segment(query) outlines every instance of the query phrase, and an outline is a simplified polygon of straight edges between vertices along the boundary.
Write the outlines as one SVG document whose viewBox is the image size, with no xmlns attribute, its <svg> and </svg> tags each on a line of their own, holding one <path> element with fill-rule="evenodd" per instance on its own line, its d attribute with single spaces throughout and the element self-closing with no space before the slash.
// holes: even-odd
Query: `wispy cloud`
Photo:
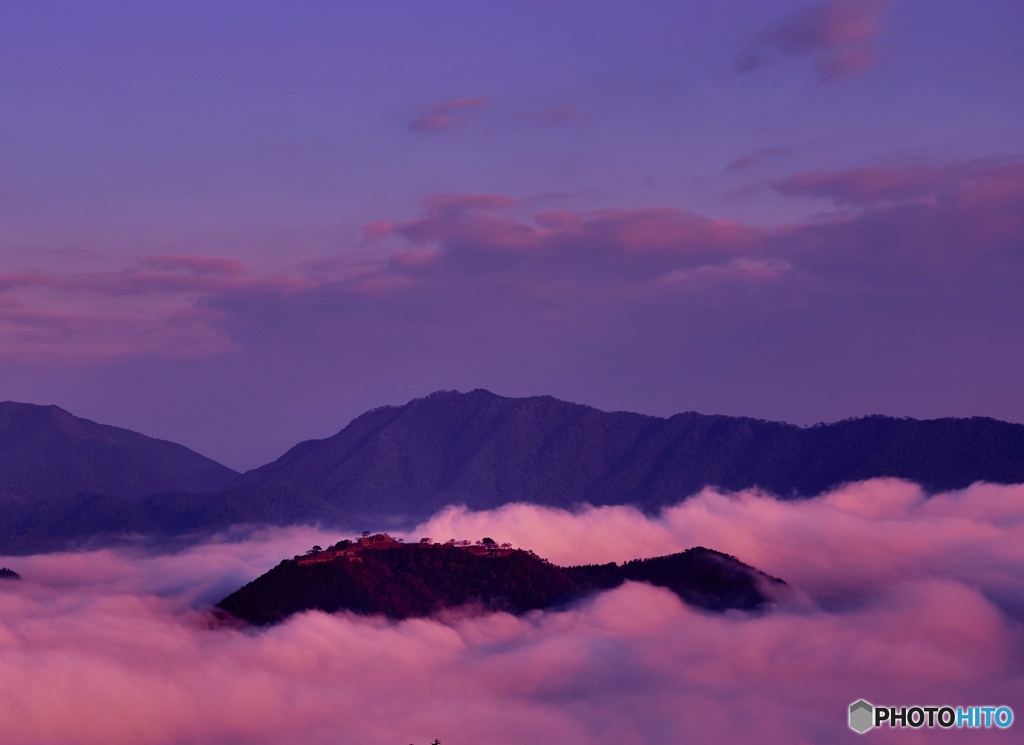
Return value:
<svg viewBox="0 0 1024 745">
<path fill-rule="evenodd" d="M 734 172 L 743 172 L 753 168 L 770 158 L 785 154 L 787 151 L 782 148 L 762 148 L 753 151 L 734 160 L 726 166 L 726 170 Z"/>
<path fill-rule="evenodd" d="M 1024 243 L 1024 163 L 1017 161 L 976 161 L 944 164 L 857 168 L 844 171 L 797 173 L 775 184 L 778 191 L 790 195 L 822 197 L 833 201 L 841 211 L 779 233 L 777 239 L 790 242 L 789 255 L 807 268 L 833 266 L 835 281 L 861 279 L 871 272 L 878 283 L 898 281 L 905 287 L 925 287 L 924 271 L 941 275 L 949 290 L 989 282 L 991 286 L 1021 276 L 1020 248 Z"/>
<path fill-rule="evenodd" d="M 882 19 L 890 0 L 826 0 L 805 7 L 757 34 L 736 60 L 735 69 L 740 72 L 750 72 L 758 69 L 779 56 L 811 58 L 822 82 L 832 82 L 850 77 L 875 64 L 878 58 L 874 43 L 881 32 Z"/>
<path fill-rule="evenodd" d="M 252 275 L 242 262 L 216 257 L 194 256 L 158 256 L 141 258 L 120 269 L 97 271 L 42 271 L 0 275 L 0 345 L 6 358 L 42 361 L 87 362 L 131 354 L 154 354 L 175 357 L 197 357 L 225 351 L 235 346 L 222 327 L 223 313 L 205 302 L 207 298 L 231 292 L 293 289 L 308 283 L 297 277 L 260 277 Z"/>
<path fill-rule="evenodd" d="M 409 126 L 410 130 L 425 132 L 437 132 L 449 129 L 462 121 L 465 113 L 470 110 L 482 108 L 490 104 L 490 97 L 472 97 L 447 100 L 433 104 L 427 110 L 410 122 Z"/>
<path fill-rule="evenodd" d="M 589 276 L 656 278 L 678 269 L 723 264 L 747 251 L 756 251 L 757 232 L 732 221 L 709 219 L 684 210 L 670 208 L 608 209 L 585 212 L 557 210 L 536 213 L 524 218 L 508 212 L 518 202 L 498 195 L 442 195 L 424 200 L 425 216 L 416 220 L 371 225 L 368 232 L 378 236 L 391 234 L 403 237 L 414 244 L 437 247 L 435 269 L 494 271 L 506 270 L 538 276 Z"/>
<path fill-rule="evenodd" d="M 923 164 L 868 166 L 839 171 L 817 171 L 790 175 L 777 183 L 774 187 L 783 194 L 829 198 L 839 204 L 862 206 L 944 198 L 972 202 L 1024 197 L 1024 164 L 1019 161 L 975 160 L 942 164 Z"/>
</svg>

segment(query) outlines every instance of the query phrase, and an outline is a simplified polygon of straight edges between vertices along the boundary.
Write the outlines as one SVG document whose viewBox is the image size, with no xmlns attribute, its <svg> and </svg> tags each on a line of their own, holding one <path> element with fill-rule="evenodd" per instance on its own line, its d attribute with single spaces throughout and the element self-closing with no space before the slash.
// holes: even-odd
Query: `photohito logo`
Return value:
<svg viewBox="0 0 1024 745">
<path fill-rule="evenodd" d="M 1012 725 L 1014 716 L 1012 708 L 1006 706 L 970 706 L 966 707 L 936 706 L 908 706 L 893 707 L 875 706 L 861 698 L 849 706 L 849 727 L 858 733 L 863 734 L 875 727 L 885 726 L 898 728 L 902 727 L 919 728 L 923 727 L 958 728 L 991 728 L 1006 729 Z"/>
</svg>

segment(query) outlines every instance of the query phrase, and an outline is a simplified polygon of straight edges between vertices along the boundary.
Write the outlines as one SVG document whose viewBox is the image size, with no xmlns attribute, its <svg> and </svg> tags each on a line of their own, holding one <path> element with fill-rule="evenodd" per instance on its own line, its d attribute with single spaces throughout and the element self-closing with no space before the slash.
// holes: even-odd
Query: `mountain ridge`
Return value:
<svg viewBox="0 0 1024 745">
<path fill-rule="evenodd" d="M 239 474 L 235 471 L 180 444 L 147 436 L 127 429 L 95 422 L 72 414 L 57 406 L 0 401 L 0 496 L 16 499 L 40 499 L 63 498 L 84 492 L 95 492 L 126 499 L 141 498 L 157 492 L 176 491 L 212 491 L 223 487 Z"/>
<path fill-rule="evenodd" d="M 686 412 L 664 418 L 628 412 L 609 412 L 548 397 L 507 398 L 479 389 L 468 393 L 438 392 L 397 407 L 383 407 L 366 412 L 330 438 L 301 442 L 275 461 L 240 475 L 229 488 L 289 489 L 361 513 L 397 514 L 403 510 L 423 514 L 457 502 L 482 510 L 515 500 L 555 505 L 635 503 L 653 511 L 709 486 L 733 490 L 760 488 L 784 498 L 809 496 L 850 481 L 879 477 L 903 478 L 919 483 L 931 492 L 961 488 L 979 480 L 1007 483 L 1024 482 L 1024 426 L 987 418 L 918 420 L 877 415 L 806 427 L 758 419 Z"/>
<path fill-rule="evenodd" d="M 26 553 L 112 535 L 171 537 L 214 532 L 237 524 L 280 525 L 316 522 L 345 529 L 396 529 L 410 526 L 453 504 L 483 511 L 516 501 L 572 510 L 580 505 L 630 504 L 652 514 L 708 487 L 731 491 L 755 488 L 785 499 L 810 497 L 851 481 L 894 477 L 918 483 L 929 493 L 964 488 L 975 482 L 1024 483 L 1024 426 L 985 417 L 920 420 L 877 415 L 805 427 L 760 419 L 685 412 L 668 417 L 602 410 L 545 396 L 511 399 L 479 389 L 465 393 L 442 391 L 396 406 L 377 407 L 358 416 L 331 437 L 297 443 L 276 460 L 240 475 L 183 447 L 75 417 L 56 407 L 44 407 L 62 438 L 48 457 L 59 471 L 84 461 L 73 447 L 82 444 L 65 430 L 85 429 L 95 450 L 130 435 L 163 454 L 186 452 L 204 464 L 215 463 L 223 484 L 210 490 L 158 481 L 150 494 L 136 480 L 126 487 L 66 483 L 62 496 L 3 497 L 4 474 L 11 470 L 11 453 L 21 446 L 21 465 L 33 464 L 44 483 L 53 476 L 45 458 L 33 460 L 32 438 L 4 439 L 4 412 L 21 405 L 0 404 L 0 552 Z M 122 481 L 134 471 L 114 468 Z"/>
</svg>

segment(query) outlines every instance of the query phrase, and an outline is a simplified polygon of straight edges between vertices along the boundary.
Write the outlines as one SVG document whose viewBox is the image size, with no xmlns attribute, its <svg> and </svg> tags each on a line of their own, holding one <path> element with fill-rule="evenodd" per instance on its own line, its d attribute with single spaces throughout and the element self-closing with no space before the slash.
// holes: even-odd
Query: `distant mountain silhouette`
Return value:
<svg viewBox="0 0 1024 745">
<path fill-rule="evenodd" d="M 16 572 L 6 567 L 0 567 L 0 580 L 17 580 L 21 579 L 20 575 Z"/>
<path fill-rule="evenodd" d="M 9 402 L 0 402 L 0 498 L 37 500 L 68 498 L 83 492 L 97 493 L 117 498 L 131 499 L 166 491 L 209 491 L 224 487 L 238 473 L 181 445 L 144 436 L 126 429 L 100 424 L 74 416 L 58 407 Z"/>
<path fill-rule="evenodd" d="M 273 462 L 242 475 L 222 496 L 222 510 L 256 493 L 268 501 L 287 498 L 297 512 L 309 508 L 351 517 L 427 516 L 452 503 L 483 509 L 518 501 L 566 507 L 583 502 L 598 505 L 634 503 L 650 511 L 675 503 L 709 485 L 729 490 L 758 487 L 783 498 L 813 495 L 846 482 L 878 477 L 895 477 L 915 481 L 930 491 L 963 488 L 978 480 L 1000 483 L 1024 483 L 1024 426 L 986 418 L 919 420 L 875 416 L 810 427 L 746 418 L 683 413 L 667 418 L 620 412 L 610 413 L 548 397 L 507 398 L 477 389 L 469 393 L 440 392 L 402 406 L 378 408 L 359 417 L 332 438 L 302 442 Z"/>
<path fill-rule="evenodd" d="M 757 610 L 786 588 L 782 581 L 762 573 L 728 555 L 700 547 L 668 556 L 625 563 L 561 568 L 521 549 L 429 543 L 402 544 L 381 533 L 354 541 L 343 540 L 326 551 L 314 549 L 309 554 L 287 560 L 218 603 L 218 608 L 251 624 L 276 623 L 297 612 L 314 609 L 332 612 L 345 610 L 368 615 L 380 614 L 394 618 L 417 617 L 467 605 L 488 611 L 522 612 L 556 607 L 596 592 L 616 587 L 628 580 L 646 582 L 670 589 L 688 603 L 710 610 Z"/>
<path fill-rule="evenodd" d="M 748 418 L 683 413 L 667 418 L 600 410 L 547 397 L 507 398 L 477 389 L 469 393 L 441 392 L 398 406 L 378 408 L 361 415 L 332 437 L 300 443 L 274 462 L 240 475 L 177 445 L 79 419 L 57 408 L 0 403 L 0 552 L 21 553 L 49 549 L 103 534 L 140 534 L 170 536 L 221 529 L 234 524 L 282 525 L 313 521 L 350 529 L 378 529 L 408 525 L 454 503 L 484 510 L 515 501 L 551 506 L 633 504 L 652 514 L 709 486 L 727 490 L 758 488 L 784 499 L 815 495 L 846 482 L 891 476 L 917 482 L 930 492 L 963 488 L 975 482 L 1024 483 L 1024 426 L 987 418 L 919 420 L 874 416 L 808 427 Z M 22 496 L 51 497 L 37 503 Z"/>
</svg>

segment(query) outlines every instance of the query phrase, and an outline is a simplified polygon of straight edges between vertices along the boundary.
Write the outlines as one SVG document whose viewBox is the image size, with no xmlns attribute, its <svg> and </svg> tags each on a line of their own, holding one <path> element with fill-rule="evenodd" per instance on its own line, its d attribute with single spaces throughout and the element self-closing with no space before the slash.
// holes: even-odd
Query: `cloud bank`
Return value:
<svg viewBox="0 0 1024 745">
<path fill-rule="evenodd" d="M 526 545 L 560 563 L 619 560 L 703 544 L 726 551 L 788 580 L 799 596 L 793 603 L 761 617 L 704 615 L 685 606 L 670 592 L 632 583 L 564 612 L 476 617 L 457 614 L 398 623 L 346 615 L 304 614 L 276 627 L 258 632 L 212 625 L 204 604 L 294 553 L 339 537 L 312 529 L 268 531 L 239 542 L 222 540 L 168 556 L 118 550 L 7 559 L 26 579 L 0 585 L 0 732 L 17 745 L 153 743 L 426 743 L 533 743 L 825 743 L 857 741 L 845 725 L 845 706 L 860 696 L 876 702 L 1004 703 L 1024 711 L 1024 487 L 979 486 L 926 499 L 914 485 L 884 480 L 852 485 L 810 501 L 786 504 L 752 493 L 725 496 L 708 491 L 651 519 L 629 508 L 601 508 L 572 513 L 516 504 L 482 514 L 450 509 L 409 533 L 409 537 L 492 537 Z M 878 742 L 926 742 L 928 732 L 872 732 Z M 1017 725 L 1008 732 L 984 731 L 985 742 L 1012 742 Z M 948 731 L 950 741 L 968 741 L 972 736 Z"/>
<path fill-rule="evenodd" d="M 407 347 L 428 335 L 438 344 L 474 335 L 478 324 L 499 340 L 521 336 L 541 345 L 551 332 L 579 338 L 583 323 L 641 315 L 634 325 L 674 330 L 680 319 L 699 312 L 731 331 L 761 317 L 807 306 L 843 313 L 840 325 L 865 318 L 892 299 L 891 316 L 916 328 L 924 323 L 906 310 L 906 293 L 914 294 L 924 320 L 953 308 L 983 336 L 1018 316 L 1016 287 L 1022 275 L 1024 164 L 1018 157 L 940 163 L 914 162 L 791 174 L 771 184 L 781 196 L 830 201 L 833 210 L 796 223 L 767 229 L 665 206 L 595 209 L 537 209 L 538 200 L 486 193 L 440 193 L 424 197 L 419 217 L 373 220 L 364 225 L 362 244 L 335 255 L 314 257 L 281 271 L 259 274 L 237 260 L 205 255 L 123 257 L 101 268 L 38 268 L 0 274 L 0 358 L 76 364 L 132 355 L 201 359 L 244 350 L 276 355 L 273 341 L 317 328 L 346 330 L 315 341 L 314 346 L 349 344 L 364 350 L 385 334 L 399 337 Z M 742 170 L 773 151 L 760 151 L 732 164 Z"/>
</svg>

